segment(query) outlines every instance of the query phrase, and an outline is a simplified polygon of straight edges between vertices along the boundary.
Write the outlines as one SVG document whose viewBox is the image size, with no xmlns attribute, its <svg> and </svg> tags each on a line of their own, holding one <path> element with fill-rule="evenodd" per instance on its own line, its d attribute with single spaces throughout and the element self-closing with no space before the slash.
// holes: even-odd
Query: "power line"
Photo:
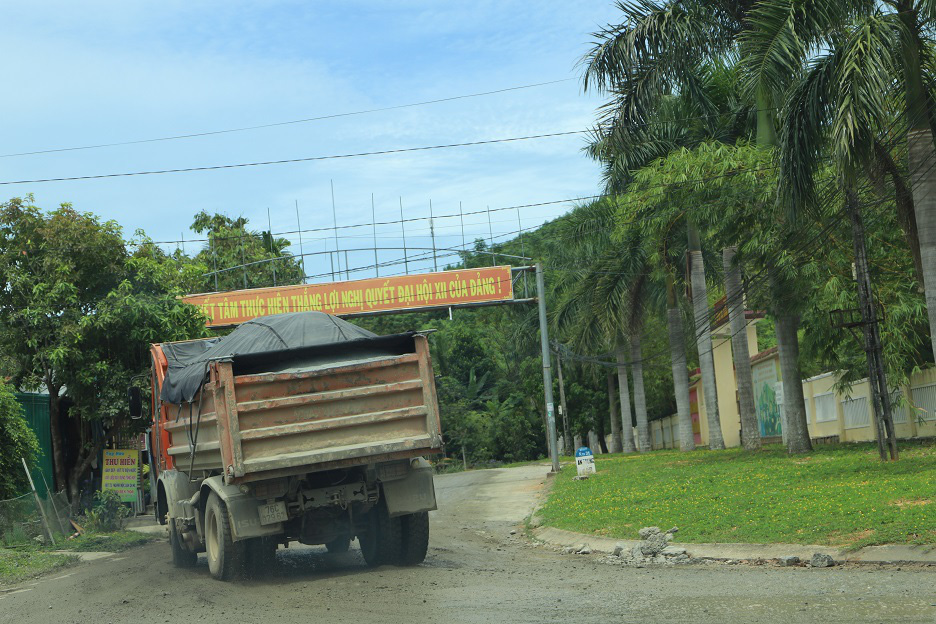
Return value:
<svg viewBox="0 0 936 624">
<path fill-rule="evenodd" d="M 606 195 L 591 195 L 532 203 L 522 204 L 490 209 L 491 212 L 537 207 L 597 199 Z M 361 228 L 376 226 L 393 225 L 418 221 L 428 221 L 430 217 L 409 217 L 395 220 L 336 226 L 338 230 Z M 285 231 L 276 233 L 272 236 L 284 236 L 292 234 L 319 232 L 331 232 L 335 227 L 322 227 Z M 191 238 L 193 239 L 176 240 L 148 241 L 138 244 L 159 244 L 172 245 L 184 242 L 190 243 L 195 242 L 208 242 L 210 238 Z M 488 210 L 478 210 L 474 211 L 439 215 L 434 217 L 435 220 L 469 216 L 479 214 L 486 214 Z M 243 234 L 227 236 L 212 236 L 211 240 L 215 241 L 241 238 Z"/>
<path fill-rule="evenodd" d="M 588 133 L 587 129 L 552 133 L 457 143 L 394 149 L 344 154 L 264 161 L 219 165 L 141 171 L 52 178 L 43 178 L 26 180 L 2 181 L 0 185 L 34 184 L 40 183 L 140 176 L 219 170 L 328 160 L 424 151 L 523 141 Z"/>
<path fill-rule="evenodd" d="M 290 125 L 300 124 L 330 119 L 368 114 L 414 107 L 497 94 L 572 81 L 576 78 L 561 79 L 482 92 L 448 97 L 378 108 L 318 116 L 293 120 L 227 129 L 174 135 L 162 137 L 98 144 L 39 150 L 4 154 L 0 155 L 3 158 L 94 149 L 139 144 L 169 141 L 241 132 Z"/>
</svg>

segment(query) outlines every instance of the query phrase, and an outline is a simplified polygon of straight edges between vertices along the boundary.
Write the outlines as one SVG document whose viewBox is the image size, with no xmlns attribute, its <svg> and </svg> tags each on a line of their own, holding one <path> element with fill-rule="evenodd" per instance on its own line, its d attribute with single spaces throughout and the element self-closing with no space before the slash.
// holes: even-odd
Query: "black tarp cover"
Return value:
<svg viewBox="0 0 936 624">
<path fill-rule="evenodd" d="M 267 316 L 245 322 L 225 337 L 163 345 L 163 350 L 168 362 L 168 369 L 160 394 L 161 401 L 175 404 L 192 401 L 205 379 L 206 363 L 211 360 L 233 359 L 236 373 L 255 372 L 274 372 L 291 368 L 309 368 L 335 358 L 328 355 L 328 345 L 342 344 L 343 357 L 338 360 L 349 360 L 355 352 L 360 356 L 373 356 L 380 353 L 404 353 L 412 350 L 412 333 L 381 337 L 341 319 L 321 312 L 299 312 Z"/>
</svg>

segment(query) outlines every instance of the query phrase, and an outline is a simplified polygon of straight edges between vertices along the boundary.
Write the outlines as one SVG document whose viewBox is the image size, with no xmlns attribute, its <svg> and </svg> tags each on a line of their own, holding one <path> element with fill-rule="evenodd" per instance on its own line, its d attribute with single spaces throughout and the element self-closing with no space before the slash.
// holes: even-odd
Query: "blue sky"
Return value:
<svg viewBox="0 0 936 624">
<path fill-rule="evenodd" d="M 388 106 L 568 78 L 576 80 L 502 94 L 358 116 L 200 138 L 50 154 L 0 158 L 0 181 L 211 165 L 349 153 L 500 138 L 583 129 L 591 123 L 599 99 L 582 93 L 576 64 L 599 25 L 617 19 L 610 1 L 365 2 L 356 0 L 304 2 L 49 2 L 5 3 L 0 12 L 0 31 L 7 51 L 2 62 L 7 92 L 0 107 L 0 154 L 139 139 L 260 124 Z M 332 225 L 330 184 L 334 183 L 338 225 L 370 222 L 373 192 L 378 222 L 399 218 L 401 196 L 406 218 L 428 216 L 430 198 L 436 215 L 479 210 L 591 195 L 600 189 L 599 168 L 582 155 L 583 136 L 575 136 L 515 143 L 210 172 L 4 186 L 0 197 L 33 194 L 43 208 L 66 201 L 120 223 L 129 237 L 137 227 L 159 241 L 198 237 L 188 230 L 193 215 L 202 209 L 247 216 L 255 227 L 266 229 L 269 208 L 274 232 L 296 230 L 296 200 L 303 230 Z M 437 247 L 461 245 L 459 219 L 436 221 Z M 568 210 L 567 204 L 520 210 L 524 229 Z M 371 229 L 343 230 L 338 245 L 343 249 L 372 246 Z M 494 236 L 518 230 L 516 211 L 492 212 Z M 407 244 L 412 247 L 430 247 L 427 222 L 407 223 Z M 335 248 L 330 232 L 304 234 L 305 252 Z M 378 244 L 388 247 L 402 246 L 398 225 L 378 227 Z M 489 235 L 486 214 L 465 218 L 468 238 Z M 373 263 L 373 252 L 349 253 L 351 268 Z M 328 271 L 327 256 L 308 259 L 309 274 Z M 390 261 L 400 253 L 387 250 L 379 260 Z"/>
</svg>

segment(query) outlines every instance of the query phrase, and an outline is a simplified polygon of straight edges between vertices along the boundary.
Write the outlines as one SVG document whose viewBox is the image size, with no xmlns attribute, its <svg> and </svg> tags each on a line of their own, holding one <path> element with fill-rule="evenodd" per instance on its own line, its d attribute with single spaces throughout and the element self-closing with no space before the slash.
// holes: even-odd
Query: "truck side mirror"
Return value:
<svg viewBox="0 0 936 624">
<path fill-rule="evenodd" d="M 139 387 L 131 386 L 128 389 L 129 415 L 133 420 L 141 419 L 143 415 L 142 395 Z"/>
</svg>

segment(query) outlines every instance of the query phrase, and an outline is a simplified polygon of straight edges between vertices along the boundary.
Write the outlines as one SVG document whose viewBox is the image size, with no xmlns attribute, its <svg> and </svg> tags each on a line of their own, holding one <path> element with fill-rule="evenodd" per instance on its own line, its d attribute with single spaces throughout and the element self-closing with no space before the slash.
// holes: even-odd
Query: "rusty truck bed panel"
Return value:
<svg viewBox="0 0 936 624">
<path fill-rule="evenodd" d="M 212 362 L 198 418 L 197 398 L 193 405 L 169 406 L 165 427 L 170 439 L 168 451 L 179 469 L 187 471 L 191 462 L 190 447 L 198 429 L 194 470 L 223 470 L 227 482 L 234 483 L 350 465 L 430 454 L 441 450 L 441 436 L 432 370 L 425 336 L 414 336 L 415 353 L 387 356 L 305 372 L 234 375 L 231 361 Z"/>
</svg>

